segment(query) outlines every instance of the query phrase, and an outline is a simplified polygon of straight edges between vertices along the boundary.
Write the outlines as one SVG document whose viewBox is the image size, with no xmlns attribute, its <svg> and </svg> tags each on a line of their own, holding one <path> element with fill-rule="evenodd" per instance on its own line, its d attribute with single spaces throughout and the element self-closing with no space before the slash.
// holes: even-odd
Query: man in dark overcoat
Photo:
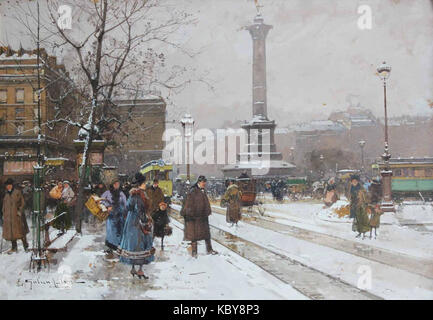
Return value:
<svg viewBox="0 0 433 320">
<path fill-rule="evenodd" d="M 8 254 L 15 252 L 17 252 L 17 241 L 18 239 L 22 240 L 23 246 L 26 251 L 28 248 L 28 244 L 26 236 L 29 230 L 25 216 L 24 211 L 25 202 L 21 191 L 15 188 L 13 180 L 9 178 L 5 183 L 5 193 L 2 206 L 3 216 L 4 220 L 2 238 L 12 242 L 12 248 L 8 252 Z"/>
<path fill-rule="evenodd" d="M 207 180 L 206 180 L 205 176 L 199 176 L 197 182 L 191 189 L 187 195 L 186 199 L 181 211 L 181 215 L 183 216 L 185 221 L 184 228 L 184 240 L 191 241 L 192 255 L 193 257 L 197 257 L 197 241 L 205 240 L 207 252 L 209 254 L 218 254 L 212 248 L 208 217 L 211 215 L 211 208 L 205 189 Z"/>
<path fill-rule="evenodd" d="M 159 204 L 164 201 L 164 193 L 160 187 L 159 188 L 159 183 L 158 179 L 155 178 L 152 185 L 146 188 L 146 193 L 148 196 L 150 200 L 150 207 L 149 211 L 151 215 L 153 213 L 159 210 Z"/>
</svg>

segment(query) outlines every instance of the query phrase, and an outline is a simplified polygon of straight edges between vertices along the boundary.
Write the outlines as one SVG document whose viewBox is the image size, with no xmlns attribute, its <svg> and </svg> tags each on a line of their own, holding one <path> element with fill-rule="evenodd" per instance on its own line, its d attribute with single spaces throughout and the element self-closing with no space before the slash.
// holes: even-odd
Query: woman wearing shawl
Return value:
<svg viewBox="0 0 433 320">
<path fill-rule="evenodd" d="M 132 265 L 131 273 L 134 277 L 136 275 L 140 278 L 149 278 L 143 273 L 142 266 L 148 264 L 154 260 L 155 249 L 153 247 L 152 220 L 148 213 L 149 207 L 149 200 L 145 191 L 146 187 L 145 178 L 141 173 L 136 173 L 135 178 L 138 188 L 134 188 L 130 190 L 130 196 L 127 201 L 127 209 L 128 213 L 123 231 L 122 238 L 118 251 L 121 256 L 120 261 L 126 264 Z M 135 265 L 139 265 L 139 270 L 135 270 Z"/>
<path fill-rule="evenodd" d="M 349 195 L 350 197 L 350 218 L 353 218 L 352 230 L 358 233 L 356 237 L 360 237 L 362 233 L 362 235 L 364 240 L 366 232 L 370 231 L 369 219 L 367 212 L 367 199 L 365 191 L 359 182 L 359 176 L 355 175 L 351 175 L 351 183 Z"/>
</svg>

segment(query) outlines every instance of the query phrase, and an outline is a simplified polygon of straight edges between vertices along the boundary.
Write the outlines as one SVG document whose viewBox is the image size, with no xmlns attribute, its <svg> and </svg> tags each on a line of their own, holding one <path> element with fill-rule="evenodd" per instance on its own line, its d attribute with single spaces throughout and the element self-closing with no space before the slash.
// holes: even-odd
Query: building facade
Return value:
<svg viewBox="0 0 433 320">
<path fill-rule="evenodd" d="M 40 95 L 41 137 L 40 141 L 42 154 L 47 158 L 73 159 L 73 150 L 71 142 L 75 133 L 74 129 L 65 130 L 65 123 L 47 123 L 55 118 L 56 104 L 53 99 L 57 96 L 57 92 L 62 84 L 62 75 L 67 74 L 63 65 L 59 65 L 56 58 L 47 54 L 45 50 L 41 49 L 40 54 L 39 67 L 37 63 L 37 50 L 30 51 L 22 49 L 15 51 L 8 47 L 0 47 L 0 169 L 2 180 L 11 177 L 18 181 L 29 179 L 33 174 L 33 166 L 37 161 L 38 131 L 38 67 L 39 69 L 41 91 Z"/>
<path fill-rule="evenodd" d="M 133 176 L 138 170 L 141 165 L 149 161 L 154 160 L 161 159 L 164 146 L 163 136 L 166 126 L 166 104 L 163 98 L 156 95 L 149 95 L 139 99 L 131 100 L 121 100 L 113 101 L 116 107 L 120 125 L 116 133 L 112 138 L 104 137 L 108 145 L 105 151 L 105 164 L 111 166 L 117 166 L 119 169 L 119 173 Z"/>
</svg>

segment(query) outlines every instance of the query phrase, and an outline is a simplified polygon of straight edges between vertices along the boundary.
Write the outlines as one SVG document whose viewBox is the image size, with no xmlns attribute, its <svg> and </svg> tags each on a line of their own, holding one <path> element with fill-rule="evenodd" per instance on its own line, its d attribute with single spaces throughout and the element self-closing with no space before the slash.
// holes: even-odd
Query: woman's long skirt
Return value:
<svg viewBox="0 0 433 320">
<path fill-rule="evenodd" d="M 117 249 L 121 242 L 123 230 L 125 222 L 123 215 L 123 212 L 121 208 L 114 208 L 110 213 L 106 221 L 106 245 L 113 250 Z"/>
<path fill-rule="evenodd" d="M 153 246 L 153 237 L 152 233 L 144 234 L 140 227 L 139 217 L 138 214 L 132 211 L 129 211 L 123 230 L 122 239 L 119 248 L 131 252 L 141 252 L 150 250 Z M 154 261 L 154 254 L 144 258 L 132 258 L 120 257 L 120 261 L 123 263 L 133 265 L 140 265 L 147 264 Z"/>
</svg>

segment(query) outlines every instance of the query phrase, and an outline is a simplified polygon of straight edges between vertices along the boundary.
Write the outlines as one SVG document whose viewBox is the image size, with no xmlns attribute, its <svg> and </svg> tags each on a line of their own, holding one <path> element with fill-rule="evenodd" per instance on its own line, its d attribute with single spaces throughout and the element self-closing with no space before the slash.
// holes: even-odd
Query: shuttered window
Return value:
<svg viewBox="0 0 433 320">
<path fill-rule="evenodd" d="M 24 89 L 16 89 L 16 103 L 24 103 Z"/>
</svg>

